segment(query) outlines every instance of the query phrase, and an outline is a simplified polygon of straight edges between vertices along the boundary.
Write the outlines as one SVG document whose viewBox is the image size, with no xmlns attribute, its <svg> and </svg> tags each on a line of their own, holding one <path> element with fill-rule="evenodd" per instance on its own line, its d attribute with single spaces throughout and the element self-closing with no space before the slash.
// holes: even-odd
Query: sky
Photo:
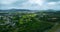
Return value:
<svg viewBox="0 0 60 32">
<path fill-rule="evenodd" d="M 25 9 L 38 10 L 45 10 L 49 9 L 60 10 L 60 0 L 0 0 L 0 9 Z"/>
</svg>

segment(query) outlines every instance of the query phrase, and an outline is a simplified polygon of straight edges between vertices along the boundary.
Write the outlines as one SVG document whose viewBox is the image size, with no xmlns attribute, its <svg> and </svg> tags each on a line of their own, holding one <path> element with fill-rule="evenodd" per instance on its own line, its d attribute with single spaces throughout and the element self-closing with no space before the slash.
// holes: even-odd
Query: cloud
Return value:
<svg viewBox="0 0 60 32">
<path fill-rule="evenodd" d="M 60 0 L 0 0 L 0 9 L 10 9 L 14 8 L 21 9 L 27 9 L 38 10 L 42 10 L 45 9 L 43 10 L 48 9 L 60 9 L 59 6 L 60 8 Z"/>
<path fill-rule="evenodd" d="M 11 4 L 17 1 L 18 0 L 0 0 L 0 4 Z"/>
<path fill-rule="evenodd" d="M 48 5 L 56 5 L 58 3 L 54 2 L 49 2 Z"/>
<path fill-rule="evenodd" d="M 46 1 L 44 0 L 36 0 L 38 1 L 34 0 L 29 0 L 28 2 L 35 4 L 44 5 L 42 4 Z"/>
<path fill-rule="evenodd" d="M 45 0 L 48 2 L 55 2 L 60 1 L 60 0 Z"/>
</svg>

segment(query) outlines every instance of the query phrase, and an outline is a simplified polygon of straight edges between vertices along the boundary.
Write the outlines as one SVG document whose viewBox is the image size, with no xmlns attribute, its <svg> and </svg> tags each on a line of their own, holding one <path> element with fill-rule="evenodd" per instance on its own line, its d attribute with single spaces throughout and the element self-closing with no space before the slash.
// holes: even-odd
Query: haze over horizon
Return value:
<svg viewBox="0 0 60 32">
<path fill-rule="evenodd" d="M 45 10 L 49 9 L 60 10 L 60 0 L 0 0 L 0 9 L 14 9 L 12 8 L 17 9 L 25 9 L 38 10 Z"/>
</svg>

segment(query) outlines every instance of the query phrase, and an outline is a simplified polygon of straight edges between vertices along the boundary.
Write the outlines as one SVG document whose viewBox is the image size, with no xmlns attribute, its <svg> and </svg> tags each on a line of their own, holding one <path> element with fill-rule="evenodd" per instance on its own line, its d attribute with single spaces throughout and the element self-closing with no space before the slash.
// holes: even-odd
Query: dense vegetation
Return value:
<svg viewBox="0 0 60 32">
<path fill-rule="evenodd" d="M 0 32 L 47 32 L 53 27 L 54 27 L 55 24 L 60 22 L 60 17 L 59 19 L 60 15 L 60 14 L 56 12 L 37 12 L 35 13 L 0 13 Z"/>
</svg>

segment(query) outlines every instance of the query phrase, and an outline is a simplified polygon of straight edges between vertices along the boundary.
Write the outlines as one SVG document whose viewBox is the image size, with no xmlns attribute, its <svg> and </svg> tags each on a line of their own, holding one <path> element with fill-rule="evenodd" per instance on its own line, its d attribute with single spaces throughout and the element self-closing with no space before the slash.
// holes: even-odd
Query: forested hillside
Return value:
<svg viewBox="0 0 60 32">
<path fill-rule="evenodd" d="M 20 12 L 21 13 L 15 12 L 17 13 L 0 13 L 0 32 L 53 32 L 58 31 L 59 32 L 58 29 L 59 28 L 60 28 L 60 23 L 59 25 L 60 21 L 60 12 L 41 12 L 29 13 L 28 12 L 24 13 Z M 60 30 L 60 29 L 59 29 L 59 30 Z"/>
</svg>

